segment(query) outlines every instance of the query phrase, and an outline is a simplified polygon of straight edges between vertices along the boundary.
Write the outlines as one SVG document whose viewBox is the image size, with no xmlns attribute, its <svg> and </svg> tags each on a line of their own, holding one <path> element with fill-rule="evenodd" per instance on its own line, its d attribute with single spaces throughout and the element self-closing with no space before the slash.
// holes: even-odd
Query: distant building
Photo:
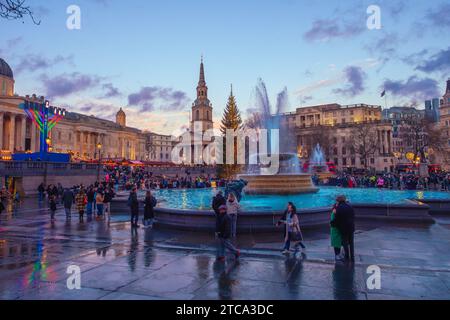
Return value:
<svg viewBox="0 0 450 320">
<path fill-rule="evenodd" d="M 146 139 L 146 160 L 152 162 L 171 162 L 171 154 L 173 147 L 174 142 L 172 140 L 172 136 L 168 135 L 163 135 L 151 132 L 144 132 Z"/>
<path fill-rule="evenodd" d="M 447 81 L 446 91 L 443 97 L 440 102 L 440 120 L 439 125 L 445 140 L 446 140 L 444 151 L 442 155 L 442 161 L 447 168 L 450 169 L 450 78 Z"/>
<path fill-rule="evenodd" d="M 425 101 L 425 116 L 428 121 L 435 123 L 439 122 L 440 114 L 440 100 L 437 98 L 434 99 Z"/>
<path fill-rule="evenodd" d="M 366 168 L 378 171 L 393 171 L 395 166 L 392 147 L 392 124 L 382 121 L 382 111 L 381 106 L 362 104 L 350 105 L 328 104 L 298 108 L 294 112 L 286 113 L 281 116 L 281 128 L 286 131 L 280 134 L 290 134 L 296 142 L 297 150 L 281 150 L 285 152 L 297 152 L 300 158 L 306 161 L 310 159 L 312 151 L 317 143 L 321 144 L 328 162 L 333 162 L 339 170 Z M 369 128 L 377 142 L 376 149 L 367 160 L 367 165 L 352 146 L 353 130 L 359 126 L 365 126 Z"/>
</svg>

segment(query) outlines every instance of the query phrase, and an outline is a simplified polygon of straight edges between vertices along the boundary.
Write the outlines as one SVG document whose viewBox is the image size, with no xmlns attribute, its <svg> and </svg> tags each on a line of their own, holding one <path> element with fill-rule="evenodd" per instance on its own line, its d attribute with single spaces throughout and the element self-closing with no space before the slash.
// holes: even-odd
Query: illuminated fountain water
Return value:
<svg viewBox="0 0 450 320">
<path fill-rule="evenodd" d="M 245 193 L 250 194 L 288 194 L 315 193 L 319 189 L 313 185 L 310 173 L 301 173 L 300 164 L 296 153 L 280 152 L 280 148 L 289 150 L 293 140 L 287 135 L 282 135 L 278 140 L 269 138 L 269 142 L 268 151 L 273 155 L 278 156 L 279 162 L 279 167 L 276 173 L 275 173 L 263 166 L 261 166 L 257 160 L 258 165 L 249 165 L 246 173 L 237 176 L 247 182 L 245 189 Z M 255 111 L 258 121 L 256 121 L 255 129 L 266 129 L 270 131 L 275 129 L 280 130 L 280 123 L 281 115 L 286 112 L 289 105 L 287 89 L 286 88 L 278 94 L 275 114 L 271 114 L 271 107 L 268 96 L 266 87 L 263 81 L 259 79 L 255 91 Z M 250 159 L 254 158 L 259 159 L 262 155 L 258 153 L 250 156 Z"/>
</svg>

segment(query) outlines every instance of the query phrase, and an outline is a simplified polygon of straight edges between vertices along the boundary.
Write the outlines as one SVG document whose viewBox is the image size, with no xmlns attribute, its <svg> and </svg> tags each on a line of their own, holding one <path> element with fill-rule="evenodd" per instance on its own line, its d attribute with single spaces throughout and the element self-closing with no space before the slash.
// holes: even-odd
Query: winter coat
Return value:
<svg viewBox="0 0 450 320">
<path fill-rule="evenodd" d="M 222 195 L 219 194 L 214 197 L 213 196 L 212 207 L 213 209 L 217 216 L 219 213 L 219 207 L 223 205 L 226 205 L 226 200 L 223 195 Z"/>
<path fill-rule="evenodd" d="M 240 210 L 240 206 L 236 199 L 235 201 L 231 202 L 232 201 L 226 201 L 227 213 L 228 214 L 238 214 Z"/>
<path fill-rule="evenodd" d="M 346 235 L 354 233 L 355 229 L 355 221 L 354 223 L 355 215 L 354 210 L 347 202 L 343 202 L 338 204 L 336 208 L 336 212 L 334 221 L 332 222 L 332 226 L 336 227 L 340 231 L 341 235 Z"/>
<path fill-rule="evenodd" d="M 153 196 L 149 196 L 151 197 L 146 197 L 144 201 L 144 219 L 153 219 L 154 217 L 154 207 L 156 206 L 157 202 L 156 198 Z"/>
<path fill-rule="evenodd" d="M 130 211 L 132 215 L 138 215 L 139 213 L 139 203 L 137 198 L 137 194 L 135 192 L 131 192 L 129 197 L 129 201 Z"/>
<path fill-rule="evenodd" d="M 232 224 L 231 217 L 227 214 L 221 214 L 217 217 L 216 232 L 217 233 L 219 238 L 225 239 L 229 239 L 231 236 L 231 230 Z"/>
<path fill-rule="evenodd" d="M 341 234 L 338 228 L 331 225 L 330 230 L 331 246 L 335 248 L 341 248 L 342 246 L 342 239 Z M 332 221 L 335 221 L 335 210 L 333 210 L 331 214 L 330 220 L 330 224 L 334 222 Z"/>
<path fill-rule="evenodd" d="M 79 192 L 75 198 L 75 200 L 77 211 L 85 211 L 85 208 L 87 200 L 86 194 L 84 192 Z"/>
<path fill-rule="evenodd" d="M 71 208 L 74 201 L 74 195 L 72 191 L 68 190 L 66 190 L 63 195 L 62 200 L 65 208 Z"/>
</svg>

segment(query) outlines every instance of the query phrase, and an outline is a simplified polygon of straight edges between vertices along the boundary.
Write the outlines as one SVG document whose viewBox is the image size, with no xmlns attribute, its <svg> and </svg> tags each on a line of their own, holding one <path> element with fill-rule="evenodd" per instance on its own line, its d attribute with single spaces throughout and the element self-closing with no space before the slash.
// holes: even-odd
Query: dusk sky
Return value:
<svg viewBox="0 0 450 320">
<path fill-rule="evenodd" d="M 252 107 L 252 92 L 260 76 L 266 84 L 273 104 L 277 93 L 287 86 L 290 96 L 290 108 L 327 103 L 353 104 L 360 103 L 386 105 L 380 93 L 386 88 L 388 105 L 415 105 L 423 107 L 423 100 L 443 96 L 445 81 L 450 75 L 450 2 L 441 0 L 378 1 L 242 0 L 188 0 L 143 1 L 95 0 L 76 1 L 52 0 L 42 1 L 32 0 L 31 4 L 41 25 L 36 25 L 27 17 L 24 22 L 0 20 L 0 55 L 13 69 L 16 82 L 16 92 L 20 95 L 32 94 L 45 95 L 56 105 L 64 105 L 70 110 L 112 119 L 120 106 L 127 111 L 129 126 L 168 134 L 188 122 L 190 106 L 195 98 L 199 71 L 200 56 L 204 56 L 206 79 L 214 109 L 214 120 L 219 121 L 227 101 L 231 82 L 240 109 L 244 116 L 247 109 Z M 67 7 L 73 3 L 81 8 L 81 30 L 66 29 Z M 378 5 L 381 10 L 381 30 L 369 30 L 366 25 L 368 5 Z"/>
</svg>

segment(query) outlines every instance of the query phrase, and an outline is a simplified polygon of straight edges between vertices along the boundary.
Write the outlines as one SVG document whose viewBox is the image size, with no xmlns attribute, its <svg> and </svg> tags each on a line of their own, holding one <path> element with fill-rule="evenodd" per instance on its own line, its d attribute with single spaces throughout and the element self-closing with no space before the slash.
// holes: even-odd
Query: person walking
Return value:
<svg viewBox="0 0 450 320">
<path fill-rule="evenodd" d="M 232 238 L 236 238 L 237 228 L 237 216 L 240 211 L 240 206 L 238 202 L 234 193 L 230 193 L 227 200 L 226 204 L 227 212 L 231 219 L 231 236 Z"/>
<path fill-rule="evenodd" d="M 55 214 L 57 209 L 56 200 L 56 196 L 52 195 L 50 195 L 49 198 L 49 205 L 51 218 L 51 222 L 54 222 L 55 218 Z"/>
<path fill-rule="evenodd" d="M 217 216 L 216 231 L 216 237 L 218 240 L 218 252 L 217 261 L 225 261 L 225 257 L 226 249 L 233 253 L 236 259 L 238 259 L 240 255 L 240 250 L 236 248 L 230 240 L 231 235 L 232 231 L 232 221 L 231 217 L 227 212 L 227 205 L 223 205 L 218 208 L 220 214 Z"/>
<path fill-rule="evenodd" d="M 66 215 L 66 219 L 69 220 L 71 219 L 71 208 L 74 201 L 74 195 L 72 191 L 70 189 L 66 188 L 63 194 L 62 200 L 65 210 Z M 55 199 L 56 202 L 57 200 L 57 195 L 56 195 L 52 193 L 52 197 L 53 195 Z"/>
<path fill-rule="evenodd" d="M 98 221 L 103 219 L 104 201 L 105 196 L 104 195 L 103 191 L 99 189 L 97 192 L 95 199 L 97 210 L 97 219 Z"/>
<path fill-rule="evenodd" d="M 104 198 L 104 206 L 105 218 L 107 218 L 109 222 L 110 221 L 111 211 L 111 202 L 115 195 L 115 194 L 111 187 L 109 186 L 108 186 L 105 191 Z"/>
<path fill-rule="evenodd" d="M 341 234 L 345 255 L 345 261 L 355 262 L 354 249 L 354 241 L 355 221 L 354 223 L 355 215 L 354 210 L 351 205 L 347 201 L 345 195 L 339 195 L 336 200 L 337 202 L 335 218 L 331 225 L 337 228 Z"/>
<path fill-rule="evenodd" d="M 88 220 L 92 218 L 93 210 L 93 205 L 95 197 L 95 192 L 92 186 L 90 186 L 88 190 L 86 195 L 87 197 L 87 202 L 86 211 L 88 219 Z"/>
<path fill-rule="evenodd" d="M 277 226 L 285 225 L 284 236 L 284 247 L 282 253 L 287 255 L 290 251 L 291 242 L 295 242 L 295 252 L 297 252 L 299 245 L 302 249 L 306 249 L 306 247 L 303 243 L 303 238 L 300 227 L 299 220 L 295 205 L 291 202 L 288 202 L 288 206 L 284 213 L 283 217 L 277 222 Z"/>
<path fill-rule="evenodd" d="M 133 187 L 132 191 L 130 193 L 128 201 L 128 204 L 130 208 L 131 218 L 131 224 L 132 228 L 137 228 L 139 227 L 138 223 L 139 215 L 139 203 L 137 197 L 137 188 Z"/>
<path fill-rule="evenodd" d="M 87 198 L 86 193 L 85 193 L 83 188 L 82 187 L 75 198 L 75 200 L 77 208 L 79 215 L 79 221 L 80 223 L 84 222 L 84 215 L 85 209 L 87 202 Z"/>
<path fill-rule="evenodd" d="M 336 261 L 340 261 L 343 260 L 342 255 L 341 257 L 342 239 L 339 229 L 337 227 L 333 226 L 333 222 L 335 221 L 336 210 L 337 204 L 335 204 L 332 209 L 330 219 L 330 232 L 331 246 L 334 248 L 335 258 Z"/>
<path fill-rule="evenodd" d="M 144 228 L 148 227 L 152 228 L 154 219 L 154 207 L 155 207 L 157 203 L 157 199 L 152 195 L 151 191 L 147 190 L 146 195 L 144 202 L 144 216 L 143 220 Z"/>
<path fill-rule="evenodd" d="M 215 212 L 216 216 L 219 215 L 219 207 L 223 205 L 226 205 L 226 200 L 224 196 L 222 191 L 218 191 L 216 195 L 213 197 L 212 204 L 213 211 Z"/>
<path fill-rule="evenodd" d="M 44 183 L 41 183 L 38 187 L 38 198 L 39 202 L 42 202 L 44 198 L 44 196 L 45 188 Z"/>
</svg>

